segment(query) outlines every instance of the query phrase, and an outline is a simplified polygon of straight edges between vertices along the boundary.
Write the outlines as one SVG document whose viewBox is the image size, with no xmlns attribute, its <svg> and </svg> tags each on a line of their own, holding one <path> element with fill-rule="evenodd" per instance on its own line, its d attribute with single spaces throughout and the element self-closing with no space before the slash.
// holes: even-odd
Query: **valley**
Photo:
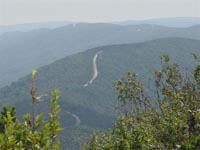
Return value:
<svg viewBox="0 0 200 150">
<path fill-rule="evenodd" d="M 0 35 L 0 69 L 0 88 L 8 85 L 31 72 L 32 68 L 38 68 L 49 64 L 68 55 L 74 54 L 92 48 L 100 46 L 118 44 L 133 43 L 144 42 L 150 40 L 161 38 L 172 37 L 178 37 L 196 39 L 200 39 L 200 33 L 199 35 L 200 27 L 198 25 L 190 27 L 183 28 L 167 27 L 156 25 L 140 24 L 142 25 L 120 25 L 105 23 L 79 23 L 75 25 L 69 25 L 52 29 L 43 28 L 30 31 L 26 32 L 18 31 L 10 32 Z"/>
<path fill-rule="evenodd" d="M 112 84 L 112 81 L 120 78 L 130 69 L 135 70 L 138 74 L 139 79 L 148 89 L 147 93 L 152 95 L 156 94 L 152 88 L 154 83 L 153 70 L 158 68 L 160 66 L 159 59 L 162 54 L 170 54 L 172 61 L 181 64 L 182 68 L 190 69 L 196 62 L 192 57 L 191 52 L 199 53 L 200 41 L 198 40 L 182 38 L 162 38 L 145 42 L 128 44 L 119 44 L 94 48 L 89 50 L 68 56 L 53 63 L 42 67 L 38 69 L 38 74 L 36 79 L 37 95 L 47 94 L 51 91 L 55 89 L 61 90 L 61 97 L 59 102 L 61 106 L 61 124 L 66 128 L 60 135 L 70 135 L 62 137 L 61 140 L 65 148 L 67 143 L 70 144 L 69 149 L 73 150 L 80 146 L 80 140 L 87 135 L 91 134 L 93 130 L 97 130 L 106 129 L 111 127 L 113 122 L 116 118 L 117 114 L 113 107 L 117 102 L 117 95 Z M 31 75 L 27 75 L 16 82 L 14 82 L 9 86 L 0 89 L 0 94 L 1 104 L 13 105 L 17 107 L 19 117 L 24 113 L 28 113 L 31 106 L 31 99 L 29 95 Z M 38 112 L 47 112 L 47 107 L 49 102 L 45 100 L 37 104 Z M 87 88 L 83 86 L 86 81 L 91 81 L 92 76 L 94 80 Z M 70 140 L 74 139 L 73 142 Z"/>
<path fill-rule="evenodd" d="M 136 150 L 200 150 L 200 0 L 94 0 L 0 0 L 0 137 L 0 150 Z"/>
</svg>

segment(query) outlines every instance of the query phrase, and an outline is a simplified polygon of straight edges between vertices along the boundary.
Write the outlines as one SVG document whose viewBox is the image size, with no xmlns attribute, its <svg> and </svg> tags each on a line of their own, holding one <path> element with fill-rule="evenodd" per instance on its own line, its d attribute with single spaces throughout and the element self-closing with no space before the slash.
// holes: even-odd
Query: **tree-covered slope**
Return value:
<svg viewBox="0 0 200 150">
<path fill-rule="evenodd" d="M 160 64 L 159 57 L 163 54 L 169 54 L 172 60 L 177 62 L 187 69 L 190 69 L 195 62 L 191 56 L 191 52 L 200 50 L 200 41 L 196 40 L 179 38 L 164 38 L 137 44 L 125 44 L 100 47 L 76 54 L 71 55 L 66 57 L 51 64 L 38 69 L 38 73 L 36 81 L 38 93 L 36 94 L 39 96 L 48 94 L 51 91 L 57 88 L 61 90 L 61 98 L 60 102 L 61 106 L 61 122 L 65 130 L 62 135 L 63 135 L 62 141 L 64 145 L 70 149 L 77 149 L 79 141 L 83 140 L 87 134 L 95 129 L 99 129 L 111 127 L 111 123 L 115 118 L 116 114 L 112 107 L 117 99 L 116 94 L 112 85 L 112 81 L 121 77 L 124 73 L 130 69 L 132 69 L 138 72 L 140 80 L 150 89 L 153 83 L 152 78 L 153 69 L 158 67 Z M 8 104 L 16 106 L 20 115 L 30 111 L 31 98 L 29 97 L 31 81 L 31 75 L 29 75 L 13 83 L 9 86 L 0 89 L 0 96 L 1 104 Z M 88 86 L 84 87 L 84 84 L 88 83 L 93 75 L 93 58 L 96 53 L 101 51 L 103 52 L 98 55 L 96 64 L 98 71 L 98 77 Z M 43 98 L 41 102 L 38 105 L 38 111 L 46 111 L 48 104 L 48 96 Z M 150 94 L 154 94 L 154 91 L 146 91 Z"/>
<path fill-rule="evenodd" d="M 0 25 L 0 35 L 5 33 L 7 32 L 20 31 L 24 31 L 24 32 L 38 29 L 43 28 L 47 28 L 51 29 L 56 28 L 67 25 L 72 24 L 76 23 L 75 22 L 67 21 L 52 21 L 48 22 L 44 22 L 30 23 L 19 24 L 11 25 Z"/>
<path fill-rule="evenodd" d="M 175 17 L 173 18 L 159 18 L 155 19 L 139 20 L 131 20 L 120 22 L 115 22 L 116 24 L 125 25 L 130 25 L 147 24 L 151 24 L 164 26 L 173 27 L 187 27 L 191 26 L 198 25 L 200 24 L 200 17 Z"/>
<path fill-rule="evenodd" d="M 112 22 L 110 23 L 121 25 L 134 25 L 147 24 L 151 24 L 164 26 L 173 27 L 187 27 L 196 25 L 200 24 L 200 18 L 198 17 L 177 17 L 175 18 L 159 18 L 155 19 L 137 20 L 131 20 L 116 22 Z M 46 22 L 28 23 L 12 25 L 0 25 L 0 35 L 6 33 L 6 32 L 21 31 L 27 31 L 34 30 L 42 28 L 47 28 L 51 29 L 56 28 L 67 25 L 72 24 L 76 24 L 79 22 L 65 21 L 48 21 L 50 22 Z"/>
<path fill-rule="evenodd" d="M 70 25 L 54 29 L 41 29 L 35 30 L 28 32 L 14 32 L 6 33 L 0 36 L 0 79 L 0 88 L 8 84 L 27 74 L 34 68 L 37 68 L 49 64 L 70 54 L 82 51 L 91 48 L 104 45 L 116 44 L 131 43 L 143 42 L 149 40 L 167 37 L 180 37 L 189 38 L 200 39 L 200 26 L 198 26 L 187 28 L 171 28 L 153 25 L 137 25 L 123 26 L 111 24 L 96 23 L 96 24 L 83 24 Z"/>
</svg>

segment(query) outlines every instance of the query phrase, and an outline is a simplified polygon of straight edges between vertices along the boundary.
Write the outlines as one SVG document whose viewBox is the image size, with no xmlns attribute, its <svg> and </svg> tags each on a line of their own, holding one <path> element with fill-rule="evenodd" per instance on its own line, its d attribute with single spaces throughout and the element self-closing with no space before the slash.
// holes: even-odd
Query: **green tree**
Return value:
<svg viewBox="0 0 200 150">
<path fill-rule="evenodd" d="M 194 69 L 194 73 L 182 73 L 179 67 L 176 63 L 170 63 L 170 58 L 166 55 L 161 56 L 162 68 L 155 72 L 155 89 L 157 96 L 153 97 L 146 96 L 144 87 L 137 79 L 137 74 L 132 71 L 128 72 L 126 76 L 114 82 L 115 87 L 118 92 L 119 105 L 116 107 L 120 113 L 119 117 L 113 128 L 106 132 L 103 132 L 98 135 L 94 135 L 91 141 L 81 148 L 84 150 L 93 150 L 91 149 L 100 150 L 196 150 L 200 149 L 200 76 L 200 64 Z M 194 55 L 196 60 L 200 60 L 198 56 Z"/>
<path fill-rule="evenodd" d="M 60 148 L 60 143 L 57 138 L 58 138 L 58 133 L 61 129 L 62 130 L 61 126 L 59 122 L 59 117 L 60 107 L 58 103 L 59 95 L 60 95 L 60 91 L 56 90 L 51 93 L 52 97 L 49 116 L 49 120 L 45 120 L 44 118 L 44 114 L 36 114 L 35 109 L 36 97 L 35 76 L 37 72 L 35 69 L 32 73 L 32 85 L 31 89 L 32 105 L 32 110 L 31 114 L 28 114 L 24 115 L 24 122 L 20 122 L 16 117 L 16 111 L 14 107 L 13 106 L 10 110 L 8 107 L 3 107 L 0 118 L 0 128 L 1 126 L 0 135 L 0 149 L 3 150 L 59 150 Z"/>
</svg>

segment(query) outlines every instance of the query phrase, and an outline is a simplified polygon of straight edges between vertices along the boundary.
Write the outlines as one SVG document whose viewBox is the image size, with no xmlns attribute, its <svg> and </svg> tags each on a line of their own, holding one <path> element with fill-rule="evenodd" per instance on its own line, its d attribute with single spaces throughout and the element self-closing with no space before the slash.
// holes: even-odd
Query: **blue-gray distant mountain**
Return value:
<svg viewBox="0 0 200 150">
<path fill-rule="evenodd" d="M 160 26 L 152 25 L 133 25 L 123 26 L 111 24 L 95 23 L 97 24 L 84 24 L 70 25 L 54 29 L 41 29 L 35 30 L 28 32 L 11 32 L 4 34 L 0 36 L 0 87 L 7 85 L 13 81 L 14 81 L 30 72 L 32 69 L 40 67 L 48 64 L 53 62 L 58 59 L 62 58 L 70 54 L 76 53 L 87 49 L 99 46 L 115 44 L 132 43 L 142 42 L 154 39 L 168 37 L 180 37 L 196 39 L 200 39 L 200 26 L 195 26 L 187 28 L 172 28 Z"/>
<path fill-rule="evenodd" d="M 124 25 L 132 25 L 147 24 L 151 24 L 164 26 L 173 27 L 188 27 L 196 25 L 200 25 L 200 17 L 178 17 L 174 18 L 160 18 L 156 19 L 142 20 L 131 20 L 119 22 L 115 22 L 115 24 Z"/>
<path fill-rule="evenodd" d="M 68 56 L 51 64 L 38 69 L 38 74 L 36 80 L 37 90 L 37 96 L 49 95 L 49 92 L 57 88 L 61 90 L 61 98 L 59 102 L 61 105 L 61 123 L 65 129 L 61 140 L 65 150 L 79 150 L 80 142 L 88 136 L 94 129 L 106 129 L 111 126 L 112 122 L 115 118 L 116 114 L 112 107 L 117 100 L 117 96 L 112 85 L 112 81 L 118 79 L 130 69 L 135 70 L 138 74 L 139 79 L 144 83 L 148 90 L 147 93 L 151 94 L 155 94 L 155 91 L 151 89 L 152 85 L 154 84 L 152 76 L 154 70 L 160 67 L 160 56 L 163 54 L 169 54 L 173 62 L 176 62 L 181 65 L 181 68 L 191 69 L 195 62 L 191 54 L 192 51 L 199 53 L 200 51 L 200 40 L 196 40 L 180 38 L 166 38 L 135 44 L 124 44 L 99 47 L 80 53 Z M 10 85 L 0 89 L 0 102 L 4 104 L 11 104 L 17 107 L 18 116 L 30 111 L 31 100 L 30 95 L 31 75 L 29 75 Z M 44 98 L 38 105 L 37 111 L 41 111 L 45 112 L 48 107 L 48 98 Z M 96 65 L 98 72 L 97 78 L 90 83 L 94 73 L 93 70 L 94 65 L 93 63 L 95 55 L 98 54 Z"/>
<path fill-rule="evenodd" d="M 147 24 L 151 24 L 164 26 L 173 27 L 188 27 L 200 24 L 200 17 L 177 17 L 175 18 L 161 18 L 155 19 L 137 20 L 130 20 L 118 22 L 112 22 L 113 24 L 124 25 L 134 25 Z M 5 25 L 7 26 L 0 25 L 0 35 L 7 32 L 18 31 L 28 31 L 42 28 L 46 28 L 51 29 L 56 28 L 67 25 L 72 24 L 76 24 L 79 22 L 65 21 L 48 21 L 50 22 L 32 23 L 28 23 L 12 25 Z"/>
<path fill-rule="evenodd" d="M 71 24 L 75 24 L 75 22 L 65 21 L 52 21 L 50 22 L 33 23 L 27 23 L 23 24 L 11 25 L 0 25 L 0 35 L 7 32 L 18 31 L 27 31 L 43 28 L 50 28 L 48 29 L 56 28 L 67 25 Z"/>
</svg>

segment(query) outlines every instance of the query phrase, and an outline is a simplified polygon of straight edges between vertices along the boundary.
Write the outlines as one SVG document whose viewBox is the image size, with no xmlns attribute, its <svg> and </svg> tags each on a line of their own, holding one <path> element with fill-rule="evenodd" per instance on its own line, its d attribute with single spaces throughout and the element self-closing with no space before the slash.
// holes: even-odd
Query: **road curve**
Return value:
<svg viewBox="0 0 200 150">
<path fill-rule="evenodd" d="M 98 55 L 102 53 L 102 51 L 100 51 L 96 53 L 93 58 L 93 77 L 92 78 L 88 83 L 84 84 L 84 87 L 90 86 L 88 85 L 93 83 L 93 82 L 98 76 L 97 62 Z"/>
<path fill-rule="evenodd" d="M 75 126 L 76 126 L 80 125 L 81 121 L 79 117 L 77 115 L 70 112 L 66 112 L 69 114 L 73 117 L 74 117 L 76 121 L 74 125 Z"/>
</svg>

